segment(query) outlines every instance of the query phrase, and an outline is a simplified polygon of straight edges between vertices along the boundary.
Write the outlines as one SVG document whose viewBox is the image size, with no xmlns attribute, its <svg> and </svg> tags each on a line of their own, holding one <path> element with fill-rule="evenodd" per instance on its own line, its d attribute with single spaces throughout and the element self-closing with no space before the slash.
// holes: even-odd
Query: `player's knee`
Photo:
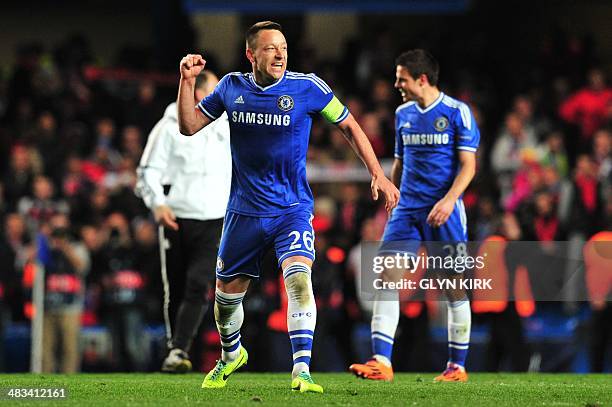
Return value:
<svg viewBox="0 0 612 407">
<path fill-rule="evenodd" d="M 241 276 L 234 277 L 230 280 L 226 281 L 217 278 L 216 283 L 216 289 L 221 292 L 230 294 L 246 292 L 250 284 L 250 278 Z"/>
<path fill-rule="evenodd" d="M 449 289 L 445 290 L 446 297 L 449 302 L 453 303 L 458 302 L 469 301 L 469 299 L 465 290 L 461 288 L 456 288 L 458 289 Z"/>
<path fill-rule="evenodd" d="M 311 301 L 314 296 L 312 291 L 312 287 L 310 275 L 304 272 L 298 272 L 285 279 L 285 285 L 288 298 L 289 301 L 303 305 Z"/>
</svg>

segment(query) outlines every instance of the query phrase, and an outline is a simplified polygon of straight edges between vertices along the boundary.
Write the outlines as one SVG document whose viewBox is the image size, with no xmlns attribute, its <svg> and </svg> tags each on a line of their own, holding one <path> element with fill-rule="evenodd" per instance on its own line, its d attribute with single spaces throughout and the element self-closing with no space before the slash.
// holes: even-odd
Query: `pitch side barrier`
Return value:
<svg viewBox="0 0 612 407">
<path fill-rule="evenodd" d="M 608 301 L 612 299 L 612 241 L 588 241 L 577 248 L 575 242 L 561 241 L 544 242 L 534 241 L 506 241 L 499 236 L 480 242 L 362 242 L 360 282 L 361 297 L 365 300 L 384 299 L 384 294 L 391 290 L 399 290 L 403 300 L 445 300 L 444 290 L 463 290 L 475 301 Z"/>
</svg>

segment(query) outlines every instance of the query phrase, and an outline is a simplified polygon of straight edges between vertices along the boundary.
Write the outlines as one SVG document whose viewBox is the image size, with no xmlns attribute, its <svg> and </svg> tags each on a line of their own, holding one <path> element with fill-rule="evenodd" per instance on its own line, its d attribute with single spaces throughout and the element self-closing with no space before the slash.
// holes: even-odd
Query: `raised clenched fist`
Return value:
<svg viewBox="0 0 612 407">
<path fill-rule="evenodd" d="M 183 79 L 189 79 L 197 77 L 205 67 L 206 62 L 201 55 L 197 54 L 189 54 L 181 59 L 180 64 L 180 74 Z"/>
</svg>

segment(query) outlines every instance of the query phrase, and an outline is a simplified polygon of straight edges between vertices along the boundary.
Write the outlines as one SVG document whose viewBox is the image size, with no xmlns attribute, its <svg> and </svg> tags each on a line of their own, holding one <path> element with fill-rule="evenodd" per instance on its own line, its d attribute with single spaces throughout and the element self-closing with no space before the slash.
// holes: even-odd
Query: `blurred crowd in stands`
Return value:
<svg viewBox="0 0 612 407">
<path fill-rule="evenodd" d="M 15 65 L 6 67 L 0 79 L 0 219 L 3 224 L 0 248 L 0 334 L 12 324 L 27 322 L 35 311 L 31 303 L 32 271 L 29 265 L 35 259 L 54 259 L 46 272 L 44 371 L 72 372 L 87 368 L 128 371 L 154 369 L 159 361 L 150 362 L 142 351 L 145 326 L 162 324 L 162 299 L 157 231 L 151 215 L 133 191 L 137 166 L 149 131 L 175 96 L 177 73 L 157 75 L 137 71 L 127 62 L 107 71 L 98 65 L 85 37 L 75 35 L 51 49 L 30 43 L 19 46 Z M 584 242 L 600 231 L 612 231 L 612 93 L 609 74 L 588 41 L 558 33 L 542 40 L 533 59 L 510 60 L 501 49 L 485 45 L 481 55 L 462 56 L 460 44 L 426 44 L 441 61 L 441 90 L 470 104 L 481 130 L 477 177 L 464 196 L 471 240 L 482 240 L 496 234 L 511 240 L 568 240 Z M 356 285 L 360 242 L 380 239 L 387 218 L 383 206 L 370 200 L 368 182 L 313 183 L 316 200 L 314 221 L 317 255 L 313 276 L 319 311 L 313 366 L 319 370 L 344 370 L 349 362 L 368 355 L 367 343 L 354 339 L 369 320 L 367 305 L 359 302 Z M 374 36 L 349 42 L 336 60 L 318 59 L 315 46 L 290 43 L 290 70 L 316 73 L 327 81 L 361 124 L 380 159 L 393 157 L 395 108 L 402 102 L 394 88 L 394 59 L 404 46 L 383 28 Z M 272 340 L 289 349 L 283 305 L 282 284 L 272 256 L 268 259 L 263 278 L 251 290 L 245 302 L 246 320 L 243 336 L 251 351 L 253 370 L 289 370 L 289 353 L 268 345 Z M 427 325 L 436 318 L 431 308 L 419 303 L 402 307 L 403 315 L 397 356 L 399 369 L 426 370 L 439 368 L 409 349 L 427 349 Z M 332 170 L 360 164 L 339 131 L 320 119 L 314 119 L 308 161 Z M 88 326 L 107 326 L 112 345 L 108 360 L 96 361 L 94 352 L 78 340 L 80 330 Z M 200 356 L 199 369 L 208 368 L 218 355 L 216 331 L 209 316 L 195 350 Z M 603 325 L 603 346 L 612 339 L 610 303 L 592 304 L 593 321 Z M 591 365 L 592 370 L 602 370 L 604 357 L 598 354 Z M 560 304 L 553 312 L 563 316 L 570 312 Z M 210 54 L 211 68 L 222 75 Z M 521 332 L 521 318 L 511 326 Z M 487 365 L 495 371 L 500 365 Z"/>
</svg>

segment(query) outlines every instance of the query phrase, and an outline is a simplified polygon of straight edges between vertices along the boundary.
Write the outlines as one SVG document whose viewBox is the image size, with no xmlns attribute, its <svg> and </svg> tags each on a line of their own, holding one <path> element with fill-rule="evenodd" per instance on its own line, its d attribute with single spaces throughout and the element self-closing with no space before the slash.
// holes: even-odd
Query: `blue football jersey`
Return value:
<svg viewBox="0 0 612 407">
<path fill-rule="evenodd" d="M 476 152 L 479 145 L 480 137 L 479 129 L 469 108 L 466 104 L 450 97 L 441 92 L 439 97 L 426 109 L 422 109 L 416 102 L 412 101 L 400 105 L 396 111 L 395 124 L 396 132 L 395 157 L 403 160 L 403 166 L 400 190 L 400 200 L 398 206 L 400 210 L 416 211 L 429 209 L 448 192 L 459 170 L 458 151 L 462 150 Z"/>
<path fill-rule="evenodd" d="M 291 211 L 295 206 L 313 207 L 313 198 L 306 176 L 306 157 L 312 120 L 314 114 L 321 114 L 332 123 L 339 123 L 348 116 L 348 110 L 340 103 L 326 83 L 315 75 L 286 71 L 283 77 L 271 85 L 264 87 L 257 85 L 253 73 L 230 73 L 223 77 L 213 92 L 197 105 L 203 114 L 214 120 L 226 110 L 230 124 L 230 138 L 233 171 L 228 209 L 241 214 L 255 216 L 275 216 Z"/>
</svg>

